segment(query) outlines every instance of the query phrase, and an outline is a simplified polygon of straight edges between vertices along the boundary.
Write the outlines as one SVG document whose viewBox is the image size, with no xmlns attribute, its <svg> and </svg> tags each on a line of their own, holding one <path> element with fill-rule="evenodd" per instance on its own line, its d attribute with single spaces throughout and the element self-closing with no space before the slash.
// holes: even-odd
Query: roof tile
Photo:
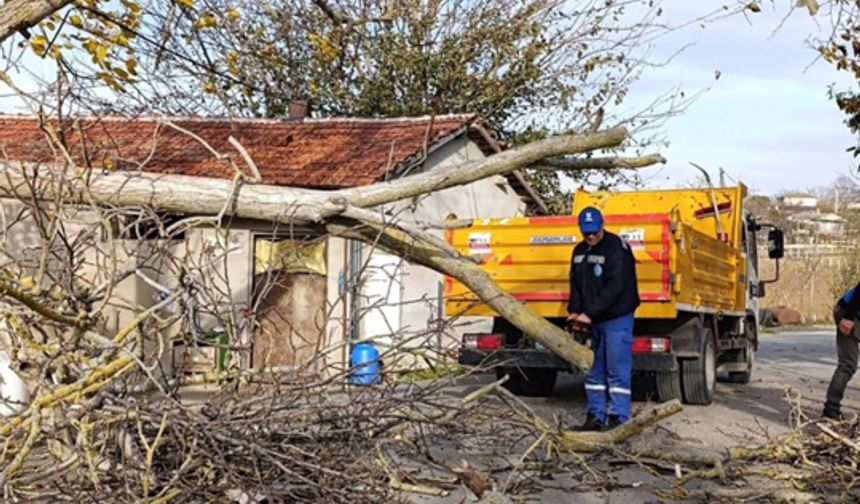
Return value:
<svg viewBox="0 0 860 504">
<path fill-rule="evenodd" d="M 330 119 L 295 121 L 225 119 L 169 118 L 170 123 L 197 135 L 217 151 L 230 156 L 245 173 L 251 173 L 241 157 L 227 141 L 230 136 L 235 137 L 246 149 L 261 173 L 264 184 L 312 187 L 348 187 L 369 184 L 381 179 L 390 171 L 423 151 L 429 132 L 429 147 L 446 137 L 464 130 L 475 117 L 470 115 L 435 116 L 431 124 L 431 117 L 388 119 Z M 101 167 L 107 160 L 118 169 L 222 178 L 230 178 L 235 174 L 226 161 L 217 159 L 208 149 L 190 135 L 176 130 L 157 118 L 128 119 L 109 117 L 105 118 L 77 118 L 64 121 L 59 128 L 56 121 L 50 123 L 59 133 L 76 163 Z M 0 151 L 13 160 L 43 163 L 58 160 L 36 118 L 24 116 L 0 116 Z"/>
</svg>

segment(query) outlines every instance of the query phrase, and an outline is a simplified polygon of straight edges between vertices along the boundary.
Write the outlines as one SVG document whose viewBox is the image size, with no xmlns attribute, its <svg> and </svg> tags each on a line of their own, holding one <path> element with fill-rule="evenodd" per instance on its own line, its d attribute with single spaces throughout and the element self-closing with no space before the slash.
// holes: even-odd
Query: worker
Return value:
<svg viewBox="0 0 860 504">
<path fill-rule="evenodd" d="M 628 244 L 618 236 L 605 230 L 602 213 L 594 207 L 586 207 L 577 217 L 583 241 L 576 245 L 571 258 L 568 323 L 591 324 L 594 363 L 585 380 L 588 408 L 586 420 L 577 430 L 588 431 L 610 430 L 628 421 L 630 414 L 634 311 L 640 304 L 633 253 Z"/>
<path fill-rule="evenodd" d="M 860 297 L 857 293 L 860 283 L 850 289 L 838 300 L 833 313 L 834 321 L 837 325 L 836 343 L 837 351 L 837 365 L 828 388 L 823 414 L 825 418 L 840 420 L 842 416 L 840 411 L 842 399 L 847 385 L 857 370 L 860 347 L 860 325 L 857 320 L 860 316 Z"/>
</svg>

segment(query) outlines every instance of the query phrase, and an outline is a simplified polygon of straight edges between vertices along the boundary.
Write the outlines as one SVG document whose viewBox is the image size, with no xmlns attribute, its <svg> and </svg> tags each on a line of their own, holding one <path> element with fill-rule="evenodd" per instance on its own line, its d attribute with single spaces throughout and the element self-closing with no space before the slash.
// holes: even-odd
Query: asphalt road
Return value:
<svg viewBox="0 0 860 504">
<path fill-rule="evenodd" d="M 783 332 L 762 335 L 751 384 L 743 385 L 718 382 L 715 402 L 709 406 L 685 406 L 682 412 L 664 421 L 656 431 L 643 433 L 641 442 L 648 442 L 650 437 L 660 443 L 670 440 L 707 449 L 718 449 L 740 444 L 761 442 L 765 436 L 778 434 L 788 430 L 788 420 L 792 407 L 786 396 L 790 394 L 808 415 L 817 418 L 820 414 L 827 386 L 836 364 L 834 329 Z M 570 426 L 580 423 L 585 415 L 585 396 L 581 377 L 566 375 L 560 377 L 552 397 L 525 400 L 546 419 L 557 417 Z M 606 493 L 565 492 L 563 481 L 558 481 L 529 502 L 658 502 L 651 493 L 643 490 L 629 489 Z M 847 391 L 843 408 L 846 413 L 860 413 L 860 373 L 857 373 Z M 469 382 L 450 388 L 451 395 L 464 395 L 493 380 L 491 376 L 471 378 Z M 470 497 L 462 490 L 442 499 L 416 499 L 421 502 L 470 502 Z M 649 482 L 647 476 L 624 468 L 618 476 L 621 480 L 642 479 L 644 486 Z M 644 402 L 634 402 L 634 412 L 650 406 Z"/>
</svg>

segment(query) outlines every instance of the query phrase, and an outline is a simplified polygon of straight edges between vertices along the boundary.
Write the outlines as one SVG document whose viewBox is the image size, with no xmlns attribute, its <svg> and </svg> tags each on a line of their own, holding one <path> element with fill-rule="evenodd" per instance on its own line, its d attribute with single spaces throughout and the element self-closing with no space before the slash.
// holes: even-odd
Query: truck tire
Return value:
<svg viewBox="0 0 860 504">
<path fill-rule="evenodd" d="M 746 371 L 738 372 L 729 372 L 729 382 L 740 384 L 750 384 L 755 357 L 755 351 L 753 343 L 748 340 L 746 347 L 742 353 L 743 360 L 747 365 Z"/>
<path fill-rule="evenodd" d="M 544 368 L 530 368 L 502 367 L 496 369 L 496 375 L 498 380 L 508 374 L 509 378 L 503 385 L 504 387 L 515 395 L 531 397 L 546 397 L 551 395 L 555 386 L 558 372 L 556 369 Z"/>
<path fill-rule="evenodd" d="M 678 371 L 657 371 L 655 375 L 657 398 L 660 402 L 666 402 L 675 399 L 681 399 L 682 395 L 680 376 Z"/>
<path fill-rule="evenodd" d="M 712 403 L 716 384 L 716 356 L 715 345 L 711 329 L 703 328 L 701 334 L 701 351 L 698 357 L 691 359 L 684 359 L 680 361 L 681 367 L 681 385 L 685 402 L 695 405 L 708 405 Z"/>
</svg>

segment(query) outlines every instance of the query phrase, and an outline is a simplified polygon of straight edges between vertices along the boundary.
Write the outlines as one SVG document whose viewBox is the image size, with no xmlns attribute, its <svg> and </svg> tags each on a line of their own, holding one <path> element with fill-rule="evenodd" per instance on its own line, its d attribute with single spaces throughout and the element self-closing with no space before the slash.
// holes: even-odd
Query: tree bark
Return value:
<svg viewBox="0 0 860 504">
<path fill-rule="evenodd" d="M 656 164 L 666 164 L 666 159 L 657 154 L 644 155 L 646 156 L 628 158 L 630 157 L 597 157 L 577 159 L 550 159 L 542 161 L 539 165 L 532 166 L 533 169 L 556 171 L 604 170 L 623 169 L 632 169 L 639 168 Z"/>
<path fill-rule="evenodd" d="M 27 30 L 55 12 L 72 3 L 72 0 L 10 0 L 0 7 L 0 44 L 15 33 L 23 30 Z"/>
</svg>

